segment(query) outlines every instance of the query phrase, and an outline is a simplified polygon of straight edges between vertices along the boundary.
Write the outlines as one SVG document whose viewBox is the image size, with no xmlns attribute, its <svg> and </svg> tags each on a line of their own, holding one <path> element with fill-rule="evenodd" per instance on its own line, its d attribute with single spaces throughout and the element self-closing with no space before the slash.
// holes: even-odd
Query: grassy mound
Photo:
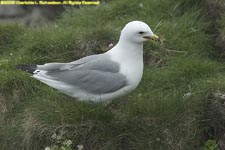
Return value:
<svg viewBox="0 0 225 150">
<path fill-rule="evenodd" d="M 197 150 L 210 147 L 210 140 L 214 140 L 218 143 L 211 142 L 213 147 L 222 146 L 224 142 L 225 121 L 224 114 L 224 101 L 223 94 L 225 90 L 225 67 L 221 59 L 216 57 L 214 44 L 215 38 L 209 30 L 211 26 L 211 21 L 204 12 L 204 1 L 182 0 L 162 0 L 154 1 L 144 0 L 140 1 L 136 0 L 116 0 L 104 3 L 98 7 L 87 7 L 79 9 L 67 8 L 66 12 L 54 23 L 36 27 L 26 27 L 13 24 L 0 24 L 0 31 L 0 114 L 0 141 L 1 149 L 13 150 L 17 149 L 38 150 L 43 149 L 48 146 L 59 145 L 52 135 L 60 135 L 62 140 L 72 140 L 72 148 L 77 150 L 77 145 L 83 144 L 85 150 L 179 150 Z M 15 69 L 16 64 L 42 64 L 48 62 L 68 62 L 90 54 L 101 53 L 107 50 L 110 43 L 116 44 L 122 27 L 128 22 L 133 20 L 142 20 L 151 26 L 152 30 L 164 40 L 164 45 L 159 46 L 152 43 L 145 43 L 145 69 L 142 81 L 138 88 L 129 95 L 115 100 L 106 109 L 102 104 L 85 103 L 77 101 L 29 77 L 29 75 Z M 220 23 L 222 27 L 225 23 Z"/>
</svg>

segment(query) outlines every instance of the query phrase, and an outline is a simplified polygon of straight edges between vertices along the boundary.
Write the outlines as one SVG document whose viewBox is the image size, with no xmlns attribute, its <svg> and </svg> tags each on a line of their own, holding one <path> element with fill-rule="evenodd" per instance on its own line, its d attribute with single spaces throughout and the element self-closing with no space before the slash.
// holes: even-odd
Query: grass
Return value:
<svg viewBox="0 0 225 150">
<path fill-rule="evenodd" d="M 0 112 L 0 141 L 1 149 L 13 150 L 17 149 L 38 150 L 42 149 L 53 144 L 52 134 L 62 131 L 64 137 L 73 141 L 72 146 L 75 150 L 77 145 L 82 144 L 85 150 L 176 150 L 201 150 L 209 139 L 219 142 L 223 139 L 224 125 L 224 110 L 221 97 L 214 96 L 216 92 L 225 93 L 225 71 L 224 62 L 215 56 L 214 37 L 212 33 L 208 32 L 211 22 L 204 14 L 203 1 L 164 0 L 152 1 L 144 0 L 140 2 L 136 0 L 120 0 L 104 3 L 98 7 L 87 7 L 79 9 L 67 8 L 66 12 L 54 23 L 35 27 L 26 27 L 13 24 L 0 24 Z M 86 103 L 78 101 L 54 90 L 43 84 L 31 78 L 25 73 L 15 69 L 16 64 L 42 64 L 48 62 L 68 62 L 90 54 L 101 53 L 107 50 L 110 43 L 116 44 L 122 27 L 128 22 L 134 20 L 142 20 L 151 26 L 152 30 L 164 40 L 164 44 L 160 46 L 152 43 L 145 43 L 145 69 L 143 78 L 141 83 L 135 91 L 128 95 L 115 100 L 106 109 L 102 104 Z M 220 25 L 221 31 L 225 24 L 221 21 Z"/>
</svg>

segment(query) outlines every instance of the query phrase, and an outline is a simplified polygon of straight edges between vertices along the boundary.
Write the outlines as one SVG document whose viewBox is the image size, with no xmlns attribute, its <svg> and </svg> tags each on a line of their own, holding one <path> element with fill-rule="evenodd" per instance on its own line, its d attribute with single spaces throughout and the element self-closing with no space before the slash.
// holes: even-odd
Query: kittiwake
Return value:
<svg viewBox="0 0 225 150">
<path fill-rule="evenodd" d="M 33 74 L 32 77 L 68 95 L 78 99 L 82 101 L 87 101 L 102 102 L 109 103 L 113 99 L 127 94 L 132 91 L 137 87 L 141 80 L 143 73 L 143 42 L 150 40 L 159 40 L 158 36 L 155 35 L 147 24 L 141 21 L 132 21 L 125 25 L 121 32 L 120 36 L 119 41 L 114 47 L 105 53 L 88 56 L 69 63 L 47 63 L 43 65 L 18 65 L 17 68 Z"/>
</svg>

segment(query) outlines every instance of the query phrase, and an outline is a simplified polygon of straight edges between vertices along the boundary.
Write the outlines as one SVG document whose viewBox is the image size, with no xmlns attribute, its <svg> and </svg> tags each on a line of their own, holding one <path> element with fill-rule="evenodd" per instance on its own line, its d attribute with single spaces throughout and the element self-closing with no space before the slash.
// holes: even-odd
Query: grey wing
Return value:
<svg viewBox="0 0 225 150">
<path fill-rule="evenodd" d="M 83 70 L 79 71 L 75 70 L 67 70 L 69 71 L 55 72 L 50 72 L 47 74 L 55 79 L 53 80 L 57 80 L 81 89 L 88 92 L 95 94 L 104 94 L 113 92 L 118 90 L 127 85 L 126 77 L 120 73 L 105 72 L 96 70 Z"/>
<path fill-rule="evenodd" d="M 110 59 L 110 56 L 106 54 L 97 54 L 99 55 L 94 55 L 88 56 L 72 62 L 68 63 L 47 63 L 43 65 L 37 65 L 37 69 L 41 70 L 50 71 L 57 71 L 74 70 L 97 70 L 113 72 L 117 72 L 119 71 L 119 67 L 118 63 L 114 62 L 113 63 Z"/>
<path fill-rule="evenodd" d="M 123 74 L 119 73 L 120 68 L 119 64 L 111 60 L 109 55 L 104 54 L 99 54 L 101 55 L 97 55 L 89 56 L 73 62 L 65 64 L 58 64 L 59 68 L 55 67 L 52 63 L 52 69 L 49 69 L 46 74 L 49 77 L 54 80 L 60 81 L 73 86 L 94 94 L 99 94 L 110 93 L 118 90 L 127 85 L 127 81 L 125 76 Z"/>
<path fill-rule="evenodd" d="M 92 56 L 88 56 L 77 60 L 69 63 L 59 63 L 55 62 L 51 63 L 47 63 L 43 65 L 37 65 L 37 69 L 41 70 L 50 71 L 56 71 L 69 70 L 70 69 L 78 66 L 88 62 L 92 60 L 96 60 L 94 59 L 101 57 L 101 55 L 90 55 Z"/>
</svg>

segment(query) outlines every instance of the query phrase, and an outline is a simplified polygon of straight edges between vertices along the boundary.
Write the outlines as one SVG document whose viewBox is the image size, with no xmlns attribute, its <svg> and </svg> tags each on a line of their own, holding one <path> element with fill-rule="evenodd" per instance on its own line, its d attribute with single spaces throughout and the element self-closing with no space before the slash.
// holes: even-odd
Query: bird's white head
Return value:
<svg viewBox="0 0 225 150">
<path fill-rule="evenodd" d="M 122 29 L 120 37 L 120 40 L 124 40 L 128 42 L 137 43 L 143 43 L 145 41 L 150 40 L 157 41 L 159 40 L 158 36 L 155 35 L 152 31 L 150 27 L 145 23 L 141 21 L 133 21 L 131 22 L 130 22 Z"/>
</svg>

